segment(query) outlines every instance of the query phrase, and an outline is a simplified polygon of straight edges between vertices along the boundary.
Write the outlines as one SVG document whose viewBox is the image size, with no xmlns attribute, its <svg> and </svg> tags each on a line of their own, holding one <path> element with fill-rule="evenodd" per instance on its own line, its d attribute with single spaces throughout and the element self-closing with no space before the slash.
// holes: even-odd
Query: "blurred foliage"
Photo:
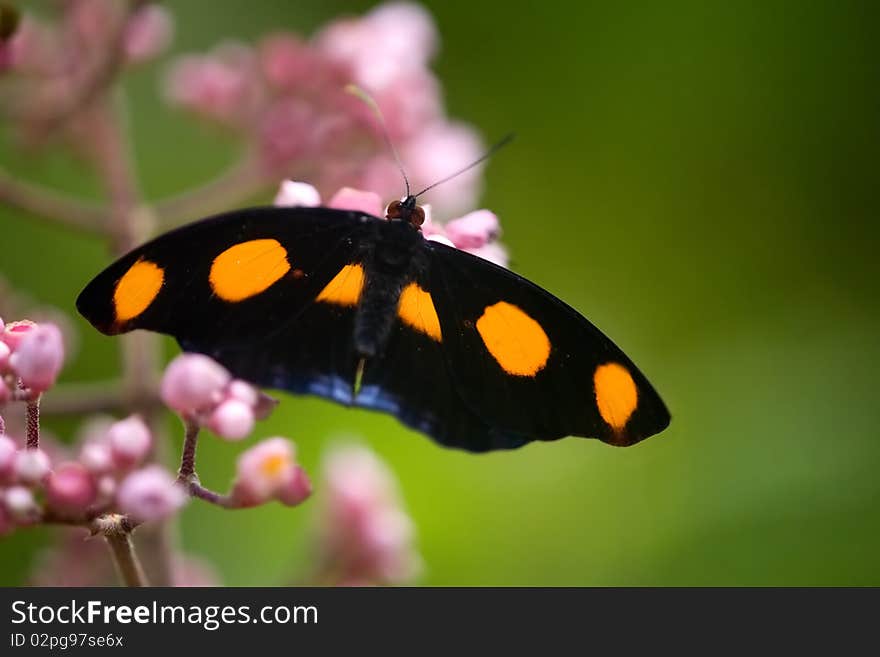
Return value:
<svg viewBox="0 0 880 657">
<path fill-rule="evenodd" d="M 484 202 L 501 216 L 516 269 L 574 305 L 624 348 L 664 395 L 674 417 L 668 431 L 628 450 L 577 439 L 480 456 L 445 450 L 382 415 L 346 410 L 321 400 L 286 397 L 271 421 L 258 425 L 257 436 L 284 434 L 296 439 L 304 466 L 315 473 L 327 443 L 353 433 L 375 448 L 396 471 L 417 526 L 426 563 L 425 584 L 660 585 L 880 585 L 880 417 L 874 387 L 880 356 L 879 264 L 876 255 L 880 88 L 876 5 L 870 2 L 804 2 L 478 3 L 447 0 L 428 3 L 443 36 L 443 50 L 436 64 L 452 115 L 476 124 L 489 139 L 515 129 L 519 139 L 489 164 Z M 227 512 L 193 502 L 184 515 L 180 534 L 187 549 L 216 563 L 228 584 L 273 584 L 295 575 L 307 558 L 311 503 L 300 510 L 273 505 L 253 511 Z M 131 74 L 126 88 L 143 187 L 150 198 L 171 193 L 209 178 L 236 155 L 236 144 L 162 106 L 156 83 L 161 64 Z M 19 288 L 71 312 L 79 289 L 109 260 L 104 246 L 2 208 L 0 212 L 0 271 Z M 309 32 L 329 18 L 369 8 L 370 2 L 222 0 L 206 12 L 203 3 L 168 2 L 177 15 L 176 51 L 204 50 L 221 39 L 252 39 L 274 29 Z M 54 150 L 26 156 L 3 136 L 0 162 L 20 175 L 84 195 L 97 195 L 97 183 L 74 160 Z M 109 376 L 116 367 L 116 343 L 79 321 L 83 347 L 65 372 L 68 380 Z M 0 543 L 0 583 L 18 583 L 44 532 L 23 532 Z M 198 461 L 202 480 L 221 489 L 232 475 L 234 455 L 244 447 L 205 439 Z M 72 423 L 49 425 L 70 436 Z"/>
</svg>

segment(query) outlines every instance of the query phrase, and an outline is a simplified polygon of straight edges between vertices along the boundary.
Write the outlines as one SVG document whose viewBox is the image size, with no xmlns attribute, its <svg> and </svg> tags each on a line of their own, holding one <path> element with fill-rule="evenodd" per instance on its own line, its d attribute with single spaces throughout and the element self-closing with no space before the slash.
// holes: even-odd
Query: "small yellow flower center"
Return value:
<svg viewBox="0 0 880 657">
<path fill-rule="evenodd" d="M 289 466 L 290 462 L 287 456 L 282 454 L 276 454 L 266 458 L 261 465 L 261 469 L 263 474 L 268 477 L 273 478 L 279 475 Z"/>
</svg>

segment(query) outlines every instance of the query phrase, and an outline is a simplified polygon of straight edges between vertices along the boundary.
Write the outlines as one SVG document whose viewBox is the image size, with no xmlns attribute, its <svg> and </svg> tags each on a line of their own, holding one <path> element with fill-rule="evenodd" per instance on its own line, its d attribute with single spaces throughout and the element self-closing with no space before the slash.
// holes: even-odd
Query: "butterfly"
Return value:
<svg viewBox="0 0 880 657">
<path fill-rule="evenodd" d="M 424 237 L 420 229 L 425 214 L 412 194 L 390 204 L 385 218 L 325 207 L 261 207 L 237 210 L 192 223 L 155 238 L 112 263 L 86 286 L 76 301 L 79 312 L 100 331 L 111 336 L 141 328 L 174 336 L 185 351 L 207 354 L 241 378 L 261 386 L 328 398 L 345 405 L 384 411 L 445 446 L 480 452 L 573 436 L 597 438 L 612 445 L 629 446 L 666 428 L 671 420 L 665 404 L 643 374 L 614 343 L 574 309 L 525 278 L 478 257 Z"/>
</svg>

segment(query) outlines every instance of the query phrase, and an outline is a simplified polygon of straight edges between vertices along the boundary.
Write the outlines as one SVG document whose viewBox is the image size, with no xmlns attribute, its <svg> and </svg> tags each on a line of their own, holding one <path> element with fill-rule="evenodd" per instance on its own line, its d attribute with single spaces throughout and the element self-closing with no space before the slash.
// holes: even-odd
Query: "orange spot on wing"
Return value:
<svg viewBox="0 0 880 657">
<path fill-rule="evenodd" d="M 162 287 L 164 280 L 164 270 L 154 263 L 144 259 L 140 259 L 120 278 L 114 291 L 113 300 L 117 322 L 124 322 L 132 319 L 140 315 L 152 304 Z"/>
<path fill-rule="evenodd" d="M 535 376 L 546 364 L 550 354 L 551 346 L 549 338 L 539 323 L 517 306 L 503 301 L 499 302 L 486 308 L 476 323 L 476 328 L 489 352 L 507 374 L 519 376 Z"/>
<path fill-rule="evenodd" d="M 423 333 L 437 342 L 442 342 L 442 333 L 438 317 L 430 294 L 415 283 L 410 283 L 402 290 L 397 311 L 401 320 L 414 329 Z"/>
<path fill-rule="evenodd" d="M 364 281 L 364 272 L 361 264 L 350 264 L 344 266 L 336 275 L 323 289 L 316 298 L 317 301 L 346 306 L 356 306 L 359 300 Z"/>
<path fill-rule="evenodd" d="M 637 387 L 632 377 L 626 368 L 617 363 L 611 362 L 598 366 L 594 373 L 594 387 L 597 406 L 601 416 L 607 424 L 617 431 L 622 430 L 637 407 L 638 401 Z"/>
<path fill-rule="evenodd" d="M 238 302 L 263 292 L 285 275 L 290 269 L 290 264 L 287 259 L 287 251 L 276 239 L 256 239 L 237 244 L 220 253 L 213 261 L 209 275 L 209 281 L 215 294 L 225 301 Z"/>
</svg>

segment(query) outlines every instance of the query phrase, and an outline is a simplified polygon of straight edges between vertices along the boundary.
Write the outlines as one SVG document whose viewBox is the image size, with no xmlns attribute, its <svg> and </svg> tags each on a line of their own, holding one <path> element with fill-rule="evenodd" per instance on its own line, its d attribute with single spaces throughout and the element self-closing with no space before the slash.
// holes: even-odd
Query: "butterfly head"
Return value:
<svg viewBox="0 0 880 657">
<path fill-rule="evenodd" d="M 425 220 L 425 213 L 423 208 L 417 204 L 416 196 L 412 195 L 408 195 L 402 200 L 396 200 L 391 202 L 388 206 L 386 212 L 386 219 L 394 221 L 401 221 L 409 223 L 416 228 L 420 228 Z"/>
</svg>

